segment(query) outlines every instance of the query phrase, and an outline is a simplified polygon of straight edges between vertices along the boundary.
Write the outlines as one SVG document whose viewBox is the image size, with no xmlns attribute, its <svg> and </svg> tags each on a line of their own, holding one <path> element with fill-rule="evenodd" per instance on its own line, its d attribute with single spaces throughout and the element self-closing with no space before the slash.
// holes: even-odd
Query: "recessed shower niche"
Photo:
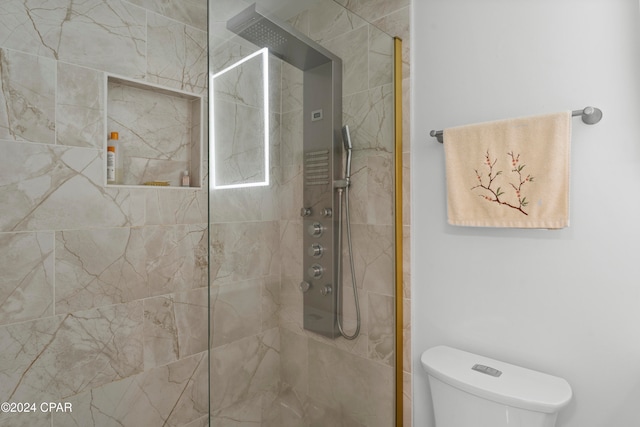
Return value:
<svg viewBox="0 0 640 427">
<path fill-rule="evenodd" d="M 181 186 L 181 181 L 185 171 L 189 174 L 190 188 L 200 188 L 202 180 L 201 160 L 202 154 L 203 122 L 202 118 L 204 102 L 203 97 L 199 95 L 107 74 L 105 80 L 107 105 L 106 110 L 105 154 L 107 149 L 107 137 L 113 132 L 118 132 L 117 151 L 122 169 L 117 183 L 107 185 L 126 186 L 145 186 L 150 185 L 174 188 Z"/>
</svg>

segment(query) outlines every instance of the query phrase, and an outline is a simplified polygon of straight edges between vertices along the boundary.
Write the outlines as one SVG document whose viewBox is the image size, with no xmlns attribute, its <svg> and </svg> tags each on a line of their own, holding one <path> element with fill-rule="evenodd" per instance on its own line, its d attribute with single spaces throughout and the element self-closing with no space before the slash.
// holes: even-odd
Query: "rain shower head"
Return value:
<svg viewBox="0 0 640 427">
<path fill-rule="evenodd" d="M 271 53 L 294 66 L 304 71 L 337 59 L 334 55 L 324 49 L 315 42 L 301 34 L 288 24 L 280 22 L 273 18 L 268 18 L 257 10 L 255 3 L 227 21 L 227 29 L 260 47 L 267 47 Z"/>
</svg>

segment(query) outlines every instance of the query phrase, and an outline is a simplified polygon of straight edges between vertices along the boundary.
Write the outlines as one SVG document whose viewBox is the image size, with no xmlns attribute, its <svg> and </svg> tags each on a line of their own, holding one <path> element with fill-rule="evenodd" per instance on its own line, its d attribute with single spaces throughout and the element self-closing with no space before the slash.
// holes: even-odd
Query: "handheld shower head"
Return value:
<svg viewBox="0 0 640 427">
<path fill-rule="evenodd" d="M 350 136 L 349 127 L 350 126 L 346 125 L 342 127 L 342 136 L 343 142 L 345 149 L 349 151 L 352 150 L 352 144 Z"/>
<path fill-rule="evenodd" d="M 344 146 L 346 153 L 345 176 L 346 181 L 348 187 L 351 174 L 351 166 L 352 144 L 350 136 L 349 127 L 350 126 L 346 125 L 342 127 L 342 137 Z"/>
</svg>

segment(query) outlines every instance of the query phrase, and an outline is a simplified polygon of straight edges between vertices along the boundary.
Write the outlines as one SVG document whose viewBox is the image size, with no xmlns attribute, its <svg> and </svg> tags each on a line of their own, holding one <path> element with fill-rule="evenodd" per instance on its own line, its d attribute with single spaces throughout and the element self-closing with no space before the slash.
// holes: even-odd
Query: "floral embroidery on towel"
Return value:
<svg viewBox="0 0 640 427">
<path fill-rule="evenodd" d="M 513 201 L 514 197 L 503 196 L 505 192 L 495 179 L 502 175 L 502 170 L 494 172 L 494 168 L 498 160 L 497 157 L 492 160 L 490 156 L 489 150 L 487 150 L 485 156 L 485 168 L 489 170 L 486 178 L 476 169 L 474 169 L 479 184 L 475 185 L 471 190 L 481 189 L 484 194 L 479 194 L 479 196 L 490 202 L 494 202 L 499 204 L 516 210 L 528 216 L 524 209 L 529 203 L 526 198 L 522 193 L 523 187 L 526 184 L 534 181 L 534 177 L 530 175 L 524 176 L 523 171 L 526 165 L 520 163 L 520 154 L 515 155 L 512 151 L 506 154 L 511 158 L 511 162 L 513 169 L 510 171 L 517 174 L 517 183 L 508 182 L 514 191 L 517 202 Z M 503 181 L 508 178 L 501 177 L 500 181 Z"/>
</svg>

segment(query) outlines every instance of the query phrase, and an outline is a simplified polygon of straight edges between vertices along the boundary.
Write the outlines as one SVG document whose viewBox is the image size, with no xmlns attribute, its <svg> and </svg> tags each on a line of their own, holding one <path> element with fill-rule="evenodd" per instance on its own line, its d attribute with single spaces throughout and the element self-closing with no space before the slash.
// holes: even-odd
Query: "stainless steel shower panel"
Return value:
<svg viewBox="0 0 640 427">
<path fill-rule="evenodd" d="M 335 213 L 339 195 L 334 189 L 334 182 L 342 178 L 341 158 L 342 154 L 341 132 L 342 124 L 342 62 L 340 58 L 296 30 L 290 25 L 266 15 L 255 9 L 255 3 L 228 21 L 227 28 L 260 47 L 268 47 L 271 53 L 303 71 L 303 172 L 304 176 L 303 205 L 300 213 L 303 218 L 303 276 L 298 287 L 304 293 L 303 324 L 305 329 L 333 338 L 340 335 L 337 323 L 338 309 L 337 298 L 339 254 L 337 250 L 339 216 Z"/>
<path fill-rule="evenodd" d="M 289 24 L 268 16 L 256 9 L 256 4 L 253 4 L 227 21 L 227 29 L 237 34 L 258 46 L 267 47 L 271 53 L 294 66 L 304 71 L 332 61 L 331 55 L 327 55 L 325 50 L 312 40 L 297 31 Z"/>
<path fill-rule="evenodd" d="M 303 225 L 304 229 L 303 248 L 303 282 L 310 285 L 304 295 L 304 304 L 303 317 L 304 328 L 333 339 L 340 335 L 337 325 L 337 270 L 337 263 L 340 255 L 337 251 L 337 223 L 340 219 L 335 213 L 338 200 L 333 185 L 334 181 L 342 178 L 342 145 L 340 135 L 342 124 L 341 118 L 342 110 L 342 64 L 340 59 L 336 57 L 331 62 L 304 71 L 303 100 L 304 129 L 303 146 L 303 210 Z"/>
</svg>

